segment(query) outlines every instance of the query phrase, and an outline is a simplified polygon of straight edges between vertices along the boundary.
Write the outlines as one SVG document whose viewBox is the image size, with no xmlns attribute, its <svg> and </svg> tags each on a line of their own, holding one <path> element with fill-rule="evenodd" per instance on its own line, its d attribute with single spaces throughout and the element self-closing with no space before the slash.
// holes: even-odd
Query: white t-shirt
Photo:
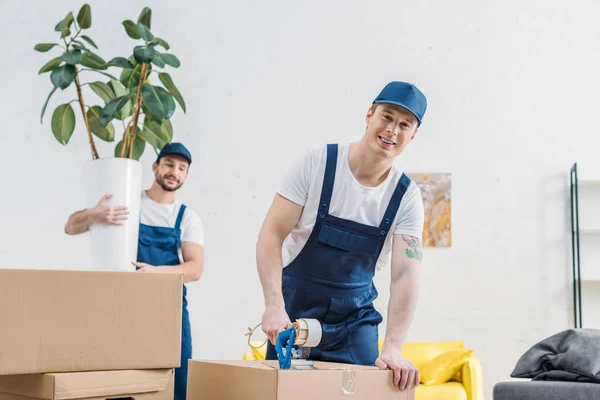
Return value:
<svg viewBox="0 0 600 400">
<path fill-rule="evenodd" d="M 148 197 L 145 191 L 142 192 L 140 211 L 140 223 L 151 226 L 167 227 L 174 228 L 181 204 L 177 202 L 166 204 L 157 203 Z M 204 236 L 203 225 L 200 217 L 192 210 L 186 206 L 181 223 L 181 242 L 192 242 L 201 245 L 204 243 Z"/>
<path fill-rule="evenodd" d="M 281 183 L 278 192 L 282 196 L 304 207 L 299 221 L 284 241 L 282 250 L 283 266 L 287 266 L 295 259 L 306 243 L 313 229 L 317 215 L 324 177 L 327 155 L 327 146 L 310 150 L 294 162 Z M 334 216 L 367 225 L 379 227 L 402 173 L 394 164 L 385 181 L 376 187 L 369 187 L 360 184 L 351 172 L 348 161 L 349 144 L 338 145 L 338 153 L 335 179 L 329 213 Z M 424 225 L 424 208 L 419 187 L 412 181 L 403 197 L 393 223 L 393 234 L 404 234 L 416 237 L 421 239 Z M 388 233 L 386 240 L 377 263 L 377 269 L 381 270 L 390 265 L 393 235 Z"/>
</svg>

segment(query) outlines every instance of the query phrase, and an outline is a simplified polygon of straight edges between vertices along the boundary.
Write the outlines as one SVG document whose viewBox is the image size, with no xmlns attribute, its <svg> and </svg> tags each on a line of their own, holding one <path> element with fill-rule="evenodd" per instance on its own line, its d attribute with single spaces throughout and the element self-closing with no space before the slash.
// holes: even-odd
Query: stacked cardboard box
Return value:
<svg viewBox="0 0 600 400">
<path fill-rule="evenodd" d="M 173 400 L 174 369 L 180 365 L 182 276 L 174 274 L 148 274 L 120 272 L 26 270 L 0 269 L 0 399 L 96 399 L 132 397 L 138 399 Z"/>
<path fill-rule="evenodd" d="M 315 362 L 312 370 L 280 370 L 277 361 L 208 361 L 190 360 L 187 396 L 189 400 L 232 400 L 236 399 L 253 400 L 332 400 L 336 399 L 369 400 L 415 400 L 415 389 L 399 390 L 393 383 L 393 371 L 364 366 L 322 362 Z"/>
</svg>

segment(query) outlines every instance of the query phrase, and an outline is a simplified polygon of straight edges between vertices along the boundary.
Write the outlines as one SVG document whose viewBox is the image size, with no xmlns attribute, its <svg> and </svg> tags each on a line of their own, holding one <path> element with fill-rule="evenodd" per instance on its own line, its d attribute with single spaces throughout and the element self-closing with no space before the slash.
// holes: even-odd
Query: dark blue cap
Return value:
<svg viewBox="0 0 600 400">
<path fill-rule="evenodd" d="M 168 143 L 163 147 L 158 156 L 157 163 L 161 157 L 168 155 L 178 155 L 184 158 L 191 164 L 192 160 L 191 154 L 188 150 L 183 144 L 179 143 Z"/>
<path fill-rule="evenodd" d="M 394 81 L 387 84 L 373 102 L 374 103 L 380 103 L 393 104 L 404 108 L 414 114 L 417 119 L 421 123 L 427 107 L 427 101 L 425 96 L 417 87 L 410 83 L 398 81 Z"/>
</svg>

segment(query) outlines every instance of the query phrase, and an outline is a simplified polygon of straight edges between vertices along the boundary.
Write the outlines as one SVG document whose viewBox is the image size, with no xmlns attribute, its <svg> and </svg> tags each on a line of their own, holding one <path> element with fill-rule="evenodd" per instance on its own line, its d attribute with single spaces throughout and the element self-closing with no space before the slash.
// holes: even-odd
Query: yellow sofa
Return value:
<svg viewBox="0 0 600 400">
<path fill-rule="evenodd" d="M 416 400 L 483 400 L 483 382 L 481 365 L 478 359 L 475 355 L 470 355 L 467 361 L 453 377 L 450 381 L 444 383 L 428 385 L 420 384 L 416 389 Z M 442 342 L 420 342 L 406 343 L 403 347 L 403 353 L 404 357 L 411 361 L 417 368 L 421 369 L 424 364 L 439 355 L 452 350 L 465 349 L 463 341 L 444 341 Z M 256 349 L 252 348 L 244 356 L 244 360 L 265 360 L 266 345 Z M 252 343 L 253 346 L 259 346 L 261 343 Z M 380 351 L 383 341 L 380 341 L 379 345 Z"/>
</svg>

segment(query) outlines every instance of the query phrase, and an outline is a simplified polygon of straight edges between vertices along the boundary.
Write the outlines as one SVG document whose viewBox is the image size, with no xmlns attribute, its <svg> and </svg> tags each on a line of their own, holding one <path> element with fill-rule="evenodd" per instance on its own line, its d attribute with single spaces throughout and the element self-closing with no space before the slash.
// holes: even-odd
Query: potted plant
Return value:
<svg viewBox="0 0 600 400">
<path fill-rule="evenodd" d="M 92 27 L 92 14 L 90 5 L 84 3 L 76 17 L 71 11 L 53 28 L 59 35 L 58 43 L 39 43 L 33 48 L 41 53 L 60 48 L 60 55 L 50 60 L 40 68 L 39 74 L 48 74 L 53 87 L 43 105 L 40 118 L 41 124 L 52 95 L 58 90 L 72 90 L 75 98 L 67 103 L 58 105 L 52 113 L 51 130 L 58 142 L 66 146 L 75 131 L 76 123 L 75 112 L 71 103 L 78 103 L 84 127 L 79 131 L 85 131 L 90 148 L 92 158 L 83 169 L 86 195 L 86 207 L 93 207 L 106 194 L 111 194 L 110 203 L 128 206 L 130 212 L 129 219 L 123 226 L 105 225 L 93 225 L 90 229 L 92 240 L 92 257 L 94 268 L 107 269 L 132 270 L 131 261 L 136 260 L 143 171 L 139 160 L 148 144 L 157 153 L 173 139 L 173 129 L 170 119 L 174 113 L 177 101 L 185 114 L 186 106 L 183 98 L 166 69 L 168 67 L 179 68 L 180 62 L 176 56 L 167 52 L 170 47 L 165 40 L 154 36 L 151 30 L 152 10 L 146 7 L 142 10 L 136 22 L 127 19 L 122 23 L 127 35 L 137 41 L 130 57 L 114 57 L 107 62 L 93 51 L 99 49 L 94 40 L 83 33 Z M 96 139 L 115 144 L 114 151 L 107 157 L 101 158 L 96 147 Z M 155 74 L 164 87 L 152 84 L 151 74 Z M 116 143 L 116 127 L 120 123 L 123 129 L 119 139 Z M 111 67 L 121 71 L 118 78 L 108 72 Z M 97 95 L 93 100 L 101 104 L 88 103 L 89 94 Z M 100 76 L 102 80 L 89 79 L 95 74 Z"/>
</svg>

